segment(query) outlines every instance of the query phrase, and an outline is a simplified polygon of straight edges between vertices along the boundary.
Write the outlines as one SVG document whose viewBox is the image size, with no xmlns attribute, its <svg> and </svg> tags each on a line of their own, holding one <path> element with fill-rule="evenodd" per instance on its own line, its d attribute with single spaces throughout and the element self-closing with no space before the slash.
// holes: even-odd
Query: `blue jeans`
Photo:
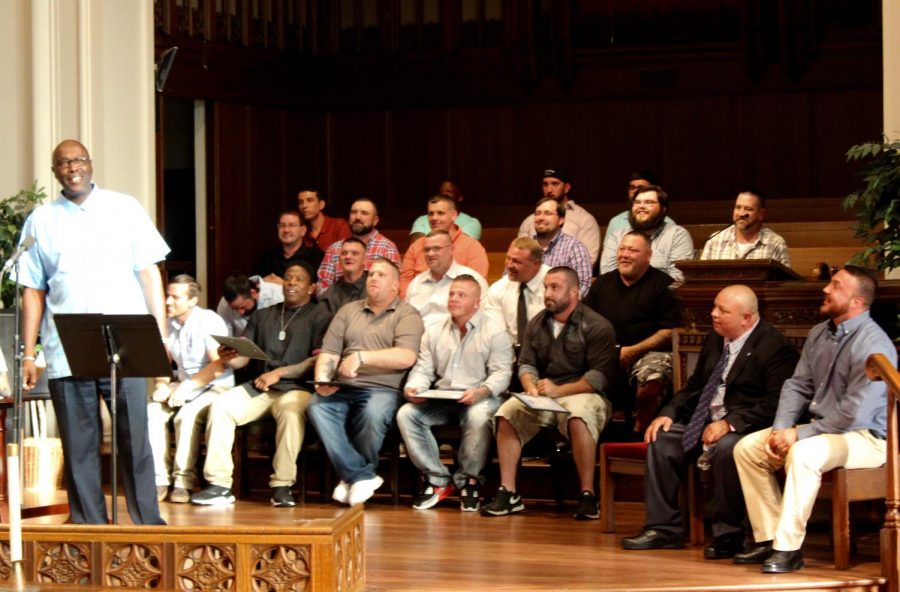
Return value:
<svg viewBox="0 0 900 592">
<path fill-rule="evenodd" d="M 341 480 L 349 484 L 375 477 L 379 454 L 385 434 L 391 425 L 400 400 L 398 391 L 384 387 L 344 388 L 329 396 L 313 395 L 307 411 L 308 417 L 316 429 L 332 464 Z"/>
<path fill-rule="evenodd" d="M 470 477 L 483 482 L 482 472 L 490 446 L 493 440 L 492 419 L 501 402 L 498 397 L 489 397 L 471 406 L 451 401 L 429 400 L 422 403 L 406 403 L 397 413 L 397 423 L 404 440 L 411 461 L 426 477 L 429 483 L 439 486 L 447 485 L 451 481 L 451 474 L 440 460 L 439 446 L 431 431 L 432 427 L 456 422 L 461 426 L 462 435 L 458 456 L 458 465 L 452 477 L 453 483 L 460 489 Z"/>
</svg>

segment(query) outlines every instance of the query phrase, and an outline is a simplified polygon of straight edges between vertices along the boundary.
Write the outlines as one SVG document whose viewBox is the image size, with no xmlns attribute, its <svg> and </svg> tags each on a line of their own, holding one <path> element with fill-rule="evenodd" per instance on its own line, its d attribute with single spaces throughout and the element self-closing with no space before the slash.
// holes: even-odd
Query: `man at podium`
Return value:
<svg viewBox="0 0 900 592">
<path fill-rule="evenodd" d="M 34 361 L 39 327 L 46 359 L 50 393 L 58 420 L 65 461 L 64 466 L 71 522 L 82 524 L 108 524 L 107 510 L 101 480 L 100 447 L 103 433 L 98 404 L 99 393 L 110 397 L 110 379 L 82 379 L 72 375 L 54 320 L 54 315 L 64 313 L 152 314 L 165 336 L 165 314 L 161 276 L 156 265 L 170 250 L 140 204 L 133 197 L 101 188 L 92 183 L 92 160 L 86 148 L 75 140 L 65 140 L 53 152 L 52 169 L 63 190 L 57 198 L 33 210 L 24 224 L 22 238 L 33 237 L 34 245 L 22 256 L 17 280 L 23 287 L 24 388 L 33 389 L 37 376 Z M 129 514 L 134 524 L 165 524 L 159 513 L 154 476 L 154 466 L 147 430 L 147 391 L 145 378 L 121 378 L 118 390 L 118 453 Z"/>
</svg>

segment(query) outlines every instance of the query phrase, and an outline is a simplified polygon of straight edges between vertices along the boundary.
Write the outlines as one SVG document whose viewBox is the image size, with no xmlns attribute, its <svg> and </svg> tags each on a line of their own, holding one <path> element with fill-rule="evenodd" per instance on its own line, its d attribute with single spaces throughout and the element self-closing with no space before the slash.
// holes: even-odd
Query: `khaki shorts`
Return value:
<svg viewBox="0 0 900 592">
<path fill-rule="evenodd" d="M 673 361 L 672 354 L 668 352 L 649 352 L 636 361 L 633 365 L 630 371 L 630 382 L 634 385 L 640 385 L 653 380 L 659 380 L 665 385 L 670 385 L 672 382 L 673 370 Z"/>
<path fill-rule="evenodd" d="M 556 427 L 561 434 L 568 439 L 568 421 L 574 418 L 581 419 L 587 427 L 592 437 L 596 442 L 612 414 L 612 406 L 604 396 L 593 393 L 581 393 L 556 398 L 557 402 L 572 413 L 567 414 L 544 411 L 536 412 L 524 405 L 519 399 L 512 397 L 500 406 L 494 417 L 502 417 L 509 421 L 517 433 L 523 445 L 529 441 L 544 427 Z"/>
</svg>

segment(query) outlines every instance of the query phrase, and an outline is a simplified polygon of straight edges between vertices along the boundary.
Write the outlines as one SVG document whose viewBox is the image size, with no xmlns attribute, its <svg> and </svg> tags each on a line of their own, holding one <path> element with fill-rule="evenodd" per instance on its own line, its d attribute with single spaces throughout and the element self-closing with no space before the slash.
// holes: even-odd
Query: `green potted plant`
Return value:
<svg viewBox="0 0 900 592">
<path fill-rule="evenodd" d="M 862 239 L 866 247 L 854 257 L 853 263 L 865 265 L 874 265 L 877 269 L 885 271 L 900 267 L 900 141 L 888 142 L 886 138 L 880 142 L 869 142 L 853 146 L 846 152 L 847 162 L 864 161 L 857 174 L 865 184 L 863 188 L 853 192 L 844 199 L 843 206 L 845 210 L 855 209 L 858 221 L 853 227 L 856 237 Z"/>
<path fill-rule="evenodd" d="M 18 243 L 22 227 L 27 216 L 35 206 L 42 202 L 46 197 L 45 189 L 37 186 L 36 180 L 30 188 L 23 189 L 13 196 L 0 200 L 0 257 L 5 261 L 14 251 Z M 0 297 L 4 307 L 11 306 L 13 301 L 15 285 L 12 281 L 4 277 L 0 292 Z"/>
</svg>

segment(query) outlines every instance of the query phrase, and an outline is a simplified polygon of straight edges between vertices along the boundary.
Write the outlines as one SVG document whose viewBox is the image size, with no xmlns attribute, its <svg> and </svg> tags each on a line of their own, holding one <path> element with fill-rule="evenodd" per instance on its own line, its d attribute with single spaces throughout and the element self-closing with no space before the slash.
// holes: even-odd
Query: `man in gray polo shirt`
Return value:
<svg viewBox="0 0 900 592">
<path fill-rule="evenodd" d="M 399 269 L 391 262 L 379 257 L 369 268 L 366 299 L 348 303 L 340 309 L 328 328 L 315 368 L 316 390 L 308 409 L 308 413 L 341 480 L 333 493 L 334 500 L 351 505 L 367 501 L 384 481 L 376 473 L 379 452 L 386 432 L 392 421 L 400 401 L 400 387 L 406 370 L 415 363 L 423 330 L 422 320 L 417 310 L 399 298 Z M 347 432 L 348 419 L 352 435 Z"/>
</svg>

